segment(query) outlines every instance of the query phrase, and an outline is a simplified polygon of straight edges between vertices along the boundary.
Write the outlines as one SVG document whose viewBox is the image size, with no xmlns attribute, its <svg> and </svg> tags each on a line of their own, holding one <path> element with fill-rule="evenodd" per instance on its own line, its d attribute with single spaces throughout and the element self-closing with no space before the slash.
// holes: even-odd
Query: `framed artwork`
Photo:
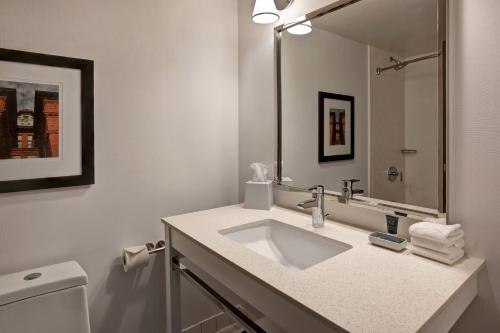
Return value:
<svg viewBox="0 0 500 333">
<path fill-rule="evenodd" d="M 71 186 L 94 184 L 93 73 L 93 61 L 0 48 L 0 193 Z"/>
<path fill-rule="evenodd" d="M 354 159 L 354 140 L 355 136 L 354 117 L 354 97 L 352 96 L 323 92 L 319 92 L 318 115 L 319 122 L 318 139 L 318 156 L 319 162 L 327 162 L 341 160 L 349 160 Z"/>
</svg>

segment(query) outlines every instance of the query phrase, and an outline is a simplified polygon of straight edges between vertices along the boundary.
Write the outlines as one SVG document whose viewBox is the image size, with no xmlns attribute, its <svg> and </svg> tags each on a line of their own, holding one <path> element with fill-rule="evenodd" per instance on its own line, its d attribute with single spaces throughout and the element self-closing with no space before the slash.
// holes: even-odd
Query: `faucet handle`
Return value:
<svg viewBox="0 0 500 333">
<path fill-rule="evenodd" d="M 342 181 L 344 185 L 344 187 L 349 187 L 349 185 L 352 190 L 352 188 L 354 183 L 360 182 L 360 180 L 358 179 L 344 179 L 346 180 L 342 180 Z"/>
<path fill-rule="evenodd" d="M 361 180 L 357 179 L 344 179 L 343 181 L 342 179 L 343 187 L 344 188 L 350 188 L 352 191 L 353 185 L 355 182 L 359 182 Z"/>
</svg>

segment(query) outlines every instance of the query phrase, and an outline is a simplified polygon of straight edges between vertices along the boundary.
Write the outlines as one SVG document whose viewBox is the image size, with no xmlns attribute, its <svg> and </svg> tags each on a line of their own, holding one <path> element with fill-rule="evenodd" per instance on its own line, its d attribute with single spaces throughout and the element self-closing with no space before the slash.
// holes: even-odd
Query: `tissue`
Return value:
<svg viewBox="0 0 500 333">
<path fill-rule="evenodd" d="M 149 263 L 150 256 L 147 248 L 144 244 L 140 246 L 129 247 L 123 249 L 123 268 L 125 272 L 138 268 L 147 266 Z"/>
<path fill-rule="evenodd" d="M 254 171 L 252 182 L 260 182 L 262 183 L 267 181 L 268 168 L 265 164 L 257 162 L 250 164 L 250 168 Z"/>
</svg>

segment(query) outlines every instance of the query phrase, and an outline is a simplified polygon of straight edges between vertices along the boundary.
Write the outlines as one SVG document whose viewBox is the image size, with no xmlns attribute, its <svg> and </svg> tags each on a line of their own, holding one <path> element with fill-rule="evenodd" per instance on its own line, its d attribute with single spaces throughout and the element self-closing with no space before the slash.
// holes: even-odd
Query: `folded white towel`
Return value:
<svg viewBox="0 0 500 333">
<path fill-rule="evenodd" d="M 439 224 L 430 222 L 420 222 L 414 224 L 410 226 L 409 230 L 410 236 L 420 237 L 432 240 L 441 241 L 445 241 L 445 240 L 458 237 L 462 232 L 460 224 L 448 225 Z"/>
<path fill-rule="evenodd" d="M 463 230 L 459 230 L 457 234 L 452 237 L 443 240 L 421 236 L 411 236 L 413 237 L 421 239 L 425 239 L 433 242 L 442 246 L 450 246 L 454 244 L 456 244 L 461 241 L 463 241 L 464 234 Z"/>
<path fill-rule="evenodd" d="M 446 255 L 432 250 L 413 245 L 411 251 L 414 254 L 421 256 L 441 262 L 450 265 L 454 264 L 456 262 L 464 256 L 464 252 L 463 249 L 455 248 L 454 253 Z"/>
<path fill-rule="evenodd" d="M 430 240 L 424 238 L 416 237 L 411 237 L 411 243 L 417 246 L 429 249 L 446 254 L 450 254 L 454 253 L 455 249 L 460 249 L 464 247 L 465 243 L 463 238 L 456 239 L 455 241 L 448 244 L 443 243 Z"/>
</svg>

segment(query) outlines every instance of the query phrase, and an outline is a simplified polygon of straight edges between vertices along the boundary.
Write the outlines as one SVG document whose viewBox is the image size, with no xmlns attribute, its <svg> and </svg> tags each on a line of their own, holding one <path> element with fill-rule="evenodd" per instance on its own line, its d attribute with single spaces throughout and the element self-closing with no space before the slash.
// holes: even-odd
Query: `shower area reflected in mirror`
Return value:
<svg viewBox="0 0 500 333">
<path fill-rule="evenodd" d="M 369 47 L 370 78 L 370 103 L 369 108 L 370 120 L 371 192 L 374 197 L 437 209 L 439 205 L 439 188 L 435 186 L 439 181 L 438 158 L 440 153 L 438 141 L 439 129 L 439 77 L 442 76 L 440 63 L 442 52 L 439 47 L 437 26 L 438 14 L 436 1 L 421 1 L 419 21 L 410 21 L 411 30 L 405 33 L 385 31 L 387 40 L 379 39 L 378 43 Z M 388 177 L 381 177 L 382 173 Z"/>
</svg>

